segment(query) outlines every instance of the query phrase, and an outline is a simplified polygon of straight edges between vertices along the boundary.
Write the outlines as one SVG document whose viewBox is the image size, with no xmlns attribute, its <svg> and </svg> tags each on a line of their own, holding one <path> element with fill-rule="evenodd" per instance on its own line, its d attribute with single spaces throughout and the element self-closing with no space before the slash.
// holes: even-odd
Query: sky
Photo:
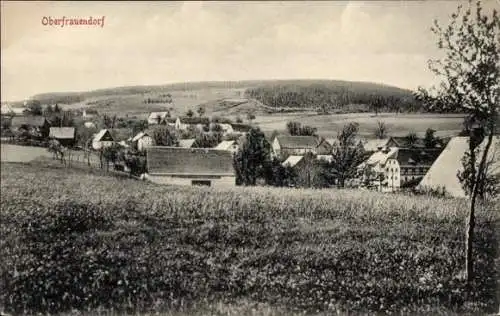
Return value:
<svg viewBox="0 0 500 316">
<path fill-rule="evenodd" d="M 184 81 L 274 79 L 332 79 L 376 82 L 412 89 L 433 84 L 436 79 L 427 67 L 427 61 L 440 55 L 436 47 L 436 37 L 429 31 L 434 19 L 447 23 L 451 14 L 462 1 L 379 1 L 257 2 L 88 2 L 1 2 L 1 101 L 21 100 L 38 93 L 53 92 L 82 91 L 119 86 L 164 84 Z M 104 18 L 103 26 L 49 26 L 42 23 L 44 17 L 56 19 L 63 18 Z M 490 6 L 500 5 L 499 0 L 485 1 Z"/>
</svg>

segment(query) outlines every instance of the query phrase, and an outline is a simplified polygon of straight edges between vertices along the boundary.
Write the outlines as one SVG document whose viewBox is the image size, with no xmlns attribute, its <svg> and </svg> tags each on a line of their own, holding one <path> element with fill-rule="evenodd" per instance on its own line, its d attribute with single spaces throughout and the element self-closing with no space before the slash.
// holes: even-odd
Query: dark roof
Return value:
<svg viewBox="0 0 500 316">
<path fill-rule="evenodd" d="M 41 116 L 16 116 L 12 118 L 11 125 L 14 127 L 19 127 L 24 125 L 31 126 L 43 126 L 47 120 L 46 119 L 45 117 Z"/>
<path fill-rule="evenodd" d="M 234 131 L 239 132 L 245 132 L 245 133 L 250 131 L 252 127 L 252 126 L 244 124 L 238 123 L 234 123 L 232 124 L 231 124 Z"/>
<path fill-rule="evenodd" d="M 147 156 L 148 172 L 151 174 L 164 174 L 187 175 L 221 175 L 234 176 L 232 152 L 221 150 L 194 148 L 164 147 L 160 146 L 147 147 Z"/>
<path fill-rule="evenodd" d="M 75 135 L 75 128 L 71 127 L 50 127 L 49 137 L 52 137 L 58 139 L 74 139 Z"/>
<path fill-rule="evenodd" d="M 390 137 L 390 139 L 388 141 L 389 143 L 391 139 L 397 144 L 397 147 L 409 147 L 409 145 L 407 142 L 407 138 L 403 136 L 404 137 L 398 136 L 400 137 Z M 415 142 L 412 146 L 413 147 L 419 148 L 423 148 L 425 147 L 424 140 L 421 138 L 417 138 Z"/>
<path fill-rule="evenodd" d="M 431 166 L 440 154 L 442 150 L 428 149 L 417 149 L 399 148 L 395 154 L 394 153 L 394 158 L 396 158 L 401 166 L 410 165 L 426 165 Z"/>
<path fill-rule="evenodd" d="M 276 137 L 282 149 L 283 148 L 293 148 L 291 149 L 301 148 L 299 149 L 305 148 L 309 149 L 316 148 L 319 144 L 320 143 L 317 137 L 313 136 L 278 136 Z"/>
</svg>

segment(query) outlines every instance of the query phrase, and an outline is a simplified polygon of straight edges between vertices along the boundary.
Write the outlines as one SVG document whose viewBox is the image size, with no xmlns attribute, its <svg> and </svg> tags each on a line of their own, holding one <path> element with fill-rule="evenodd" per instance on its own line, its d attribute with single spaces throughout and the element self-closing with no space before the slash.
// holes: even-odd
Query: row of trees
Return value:
<svg viewBox="0 0 500 316">
<path fill-rule="evenodd" d="M 313 127 L 305 125 L 306 126 L 302 126 L 300 122 L 291 121 L 287 123 L 286 127 L 289 134 L 293 136 L 317 136 L 317 128 L 313 128 Z"/>
</svg>

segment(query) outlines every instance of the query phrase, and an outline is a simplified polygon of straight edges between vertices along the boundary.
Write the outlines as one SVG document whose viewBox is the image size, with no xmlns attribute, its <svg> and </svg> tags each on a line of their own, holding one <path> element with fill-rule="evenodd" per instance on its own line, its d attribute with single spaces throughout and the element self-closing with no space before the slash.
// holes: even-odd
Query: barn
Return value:
<svg viewBox="0 0 500 316">
<path fill-rule="evenodd" d="M 49 133 L 49 137 L 52 138 L 56 139 L 60 144 L 66 147 L 70 147 L 74 145 L 75 143 L 75 128 L 73 127 L 50 127 Z"/>
<path fill-rule="evenodd" d="M 147 161 L 148 179 L 155 183 L 161 184 L 184 185 L 198 185 L 216 187 L 231 187 L 236 185 L 236 177 L 231 152 L 222 150 L 198 148 L 188 148 L 153 146 L 146 149 L 147 155 Z"/>
</svg>

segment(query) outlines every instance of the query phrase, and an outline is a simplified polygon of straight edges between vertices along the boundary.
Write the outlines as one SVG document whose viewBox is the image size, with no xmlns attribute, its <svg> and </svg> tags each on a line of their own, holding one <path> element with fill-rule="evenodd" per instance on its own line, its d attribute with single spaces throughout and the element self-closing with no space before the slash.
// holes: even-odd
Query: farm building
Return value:
<svg viewBox="0 0 500 316">
<path fill-rule="evenodd" d="M 310 152 L 314 154 L 325 155 L 330 154 L 332 149 L 331 145 L 323 139 L 313 136 L 277 136 L 272 143 L 273 156 L 281 156 L 285 157 L 291 155 L 302 155 L 306 153 Z"/>
<path fill-rule="evenodd" d="M 236 178 L 233 166 L 233 161 L 231 153 L 227 151 L 208 149 L 201 149 L 152 146 L 147 149 L 147 159 L 148 179 L 155 183 L 162 184 L 189 185 L 201 185 L 217 187 L 228 187 L 235 186 L 235 182 Z"/>
<path fill-rule="evenodd" d="M 194 139 L 183 139 L 179 140 L 179 146 L 177 147 L 186 148 L 192 148 L 196 140 L 196 139 L 192 138 Z"/>
<path fill-rule="evenodd" d="M 143 131 L 144 132 L 140 132 L 135 136 L 131 139 L 131 141 L 137 149 L 139 151 L 143 151 L 148 147 L 153 145 L 153 139 L 149 132 Z"/>
<path fill-rule="evenodd" d="M 92 143 L 92 148 L 95 150 L 99 150 L 105 147 L 113 146 L 114 140 L 110 132 L 106 129 L 102 129 L 96 134 L 94 136 Z"/>
<path fill-rule="evenodd" d="M 456 175 L 463 168 L 461 159 L 469 149 L 469 137 L 453 137 L 441 153 L 417 187 L 420 189 L 435 189 L 440 190 L 444 189 L 448 195 L 455 197 L 466 197 L 465 193 Z M 495 136 L 490 151 L 488 159 L 488 174 L 500 175 L 500 136 Z M 486 140 L 480 146 L 484 148 Z"/>
<path fill-rule="evenodd" d="M 156 124 L 160 124 L 163 120 L 165 120 L 168 115 L 169 112 L 165 112 L 151 112 L 148 117 L 148 124 L 152 125 Z"/>
<path fill-rule="evenodd" d="M 47 137 L 49 134 L 50 123 L 45 117 L 41 116 L 14 116 L 11 121 L 11 130 L 24 130 L 41 136 L 42 137 Z"/>
<path fill-rule="evenodd" d="M 49 137 L 52 138 L 56 139 L 60 144 L 66 147 L 70 147 L 74 145 L 75 143 L 75 132 L 76 132 L 74 127 L 50 127 L 49 133 Z"/>
</svg>

